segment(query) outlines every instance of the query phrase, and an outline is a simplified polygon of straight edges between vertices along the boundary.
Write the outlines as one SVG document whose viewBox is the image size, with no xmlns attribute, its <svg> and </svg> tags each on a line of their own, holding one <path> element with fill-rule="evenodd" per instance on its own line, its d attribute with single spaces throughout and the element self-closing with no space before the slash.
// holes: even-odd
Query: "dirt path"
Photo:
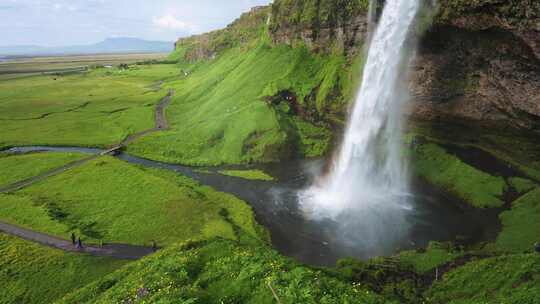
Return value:
<svg viewBox="0 0 540 304">
<path fill-rule="evenodd" d="M 129 136 L 120 143 L 120 147 L 125 147 L 134 141 L 148 134 L 168 129 L 169 127 L 167 120 L 166 121 L 165 108 L 170 104 L 173 94 L 174 96 L 174 92 L 171 88 L 168 93 L 157 105 L 155 111 L 155 124 L 154 128 L 146 130 L 133 134 Z"/>
<path fill-rule="evenodd" d="M 96 256 L 104 256 L 119 259 L 127 259 L 132 260 L 139 259 L 154 252 L 153 248 L 140 246 L 121 244 L 106 244 L 102 247 L 91 245 L 85 245 L 83 242 L 83 248 L 78 248 L 69 241 L 52 236 L 27 229 L 0 221 L 0 231 L 10 235 L 19 237 L 23 239 L 61 250 L 69 252 L 90 254 Z"/>
</svg>

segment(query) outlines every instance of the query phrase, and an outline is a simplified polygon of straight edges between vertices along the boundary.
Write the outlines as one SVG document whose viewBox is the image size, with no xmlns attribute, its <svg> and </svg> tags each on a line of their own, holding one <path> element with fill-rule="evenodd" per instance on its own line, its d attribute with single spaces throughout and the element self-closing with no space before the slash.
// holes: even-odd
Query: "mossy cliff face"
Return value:
<svg viewBox="0 0 540 304">
<path fill-rule="evenodd" d="M 294 0 L 277 0 L 272 6 L 270 33 L 275 44 L 283 43 L 294 45 L 301 43 L 307 45 L 310 49 L 316 51 L 327 50 L 332 47 L 354 53 L 364 42 L 368 29 L 368 0 Z"/>
</svg>

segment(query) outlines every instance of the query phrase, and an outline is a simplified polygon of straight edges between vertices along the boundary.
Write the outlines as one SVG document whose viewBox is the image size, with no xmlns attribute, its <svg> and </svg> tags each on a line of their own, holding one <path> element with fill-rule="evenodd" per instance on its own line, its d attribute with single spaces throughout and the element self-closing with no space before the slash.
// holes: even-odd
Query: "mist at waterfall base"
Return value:
<svg viewBox="0 0 540 304">
<path fill-rule="evenodd" d="M 334 227 L 333 231 L 335 240 L 371 256 L 390 253 L 407 238 L 411 225 L 406 218 L 414 210 L 406 167 L 401 151 L 402 140 L 401 121 L 403 104 L 408 100 L 402 77 L 407 74 L 408 55 L 413 53 L 405 50 L 406 40 L 419 8 L 419 0 L 390 0 L 386 3 L 376 29 L 373 34 L 364 69 L 362 82 L 349 120 L 342 144 L 328 174 L 317 179 L 311 187 L 298 193 L 300 207 L 306 217 Z"/>
</svg>

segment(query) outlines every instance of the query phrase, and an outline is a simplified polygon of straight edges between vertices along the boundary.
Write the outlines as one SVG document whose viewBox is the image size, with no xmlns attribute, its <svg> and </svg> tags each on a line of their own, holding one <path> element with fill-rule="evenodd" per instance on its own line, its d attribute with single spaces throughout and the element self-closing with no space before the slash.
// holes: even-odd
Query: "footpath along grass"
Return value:
<svg viewBox="0 0 540 304">
<path fill-rule="evenodd" d="M 87 157 L 87 155 L 76 153 L 29 153 L 31 154 L 18 155 L 0 154 L 0 187 L 9 185 L 18 181 L 33 177 L 52 169 L 60 167 L 68 163 Z"/>
<path fill-rule="evenodd" d="M 266 237 L 256 223 L 250 207 L 245 203 L 227 194 L 217 192 L 207 187 L 201 186 L 190 179 L 168 172 L 134 166 L 111 157 L 102 157 L 10 195 L 0 195 L 0 219 L 39 231 L 67 238 L 72 231 L 82 235 L 84 241 L 98 241 L 137 244 L 150 244 L 153 239 L 161 246 L 188 239 L 204 239 L 217 236 L 237 240 L 237 229 L 244 231 L 254 239 Z"/>
<path fill-rule="evenodd" d="M 0 295 L 0 303 L 4 304 L 13 303 L 23 304 L 44 303 L 50 303 L 114 271 L 127 263 L 127 261 L 69 253 L 47 247 L 42 246 L 0 233 L 0 281 L 2 285 Z"/>
<path fill-rule="evenodd" d="M 86 73 L 62 76 L 39 76 L 0 81 L 0 146 L 41 145 L 60 145 L 103 146 L 117 143 L 129 134 L 154 127 L 154 105 L 167 94 L 165 89 L 160 90 L 156 83 L 162 79 L 167 79 L 180 74 L 177 65 L 151 65 L 149 66 L 135 66 L 129 70 L 111 69 L 99 69 Z"/>
</svg>

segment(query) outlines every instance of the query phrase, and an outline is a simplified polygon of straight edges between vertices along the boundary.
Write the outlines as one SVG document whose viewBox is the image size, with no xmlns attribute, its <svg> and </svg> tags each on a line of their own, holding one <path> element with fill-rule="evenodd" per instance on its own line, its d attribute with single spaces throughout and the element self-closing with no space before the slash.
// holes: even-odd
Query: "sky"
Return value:
<svg viewBox="0 0 540 304">
<path fill-rule="evenodd" d="M 150 40 L 175 41 L 177 38 L 205 32 L 224 27 L 253 6 L 269 4 L 272 0 L 0 0 L 0 46 L 27 45 L 60 46 L 96 43 L 110 37 L 134 37 Z"/>
</svg>

